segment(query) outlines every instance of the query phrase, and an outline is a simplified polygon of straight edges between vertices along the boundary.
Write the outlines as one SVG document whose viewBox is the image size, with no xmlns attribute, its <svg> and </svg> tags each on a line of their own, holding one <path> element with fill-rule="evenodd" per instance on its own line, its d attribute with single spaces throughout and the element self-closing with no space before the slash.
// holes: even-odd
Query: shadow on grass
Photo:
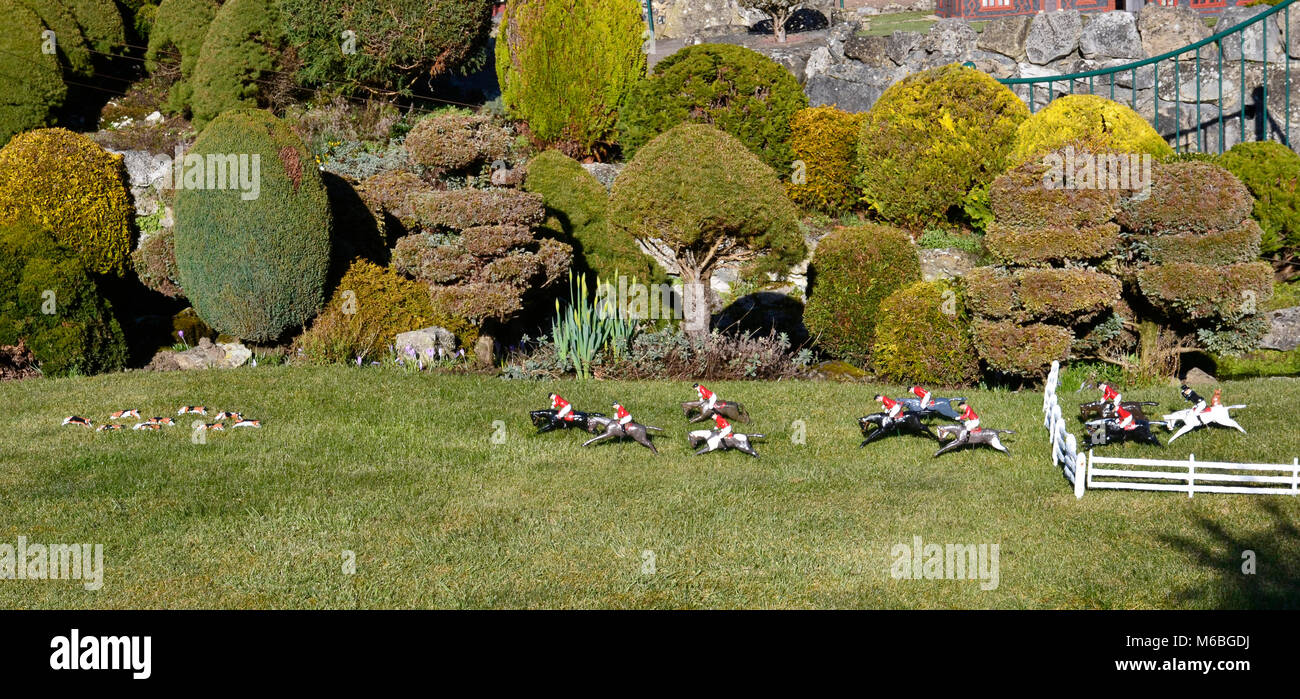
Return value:
<svg viewBox="0 0 1300 699">
<path fill-rule="evenodd" d="M 1192 587 L 1172 592 L 1171 599 L 1181 605 L 1200 603 L 1222 608 L 1277 609 L 1300 609 L 1300 530 L 1275 501 L 1267 501 L 1256 508 L 1269 516 L 1270 522 L 1252 529 L 1242 528 L 1230 532 L 1221 522 L 1199 515 L 1195 520 L 1200 536 L 1162 535 L 1161 541 L 1188 555 L 1193 563 L 1217 573 L 1213 583 L 1200 588 Z M 1243 571 L 1246 561 L 1242 554 L 1247 551 L 1254 552 L 1255 572 L 1251 575 Z"/>
</svg>

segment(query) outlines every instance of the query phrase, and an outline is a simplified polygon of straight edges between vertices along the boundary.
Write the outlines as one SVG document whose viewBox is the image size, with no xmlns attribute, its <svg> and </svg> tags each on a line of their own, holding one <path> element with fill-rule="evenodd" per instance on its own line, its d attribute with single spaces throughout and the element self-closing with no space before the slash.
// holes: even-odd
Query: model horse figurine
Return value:
<svg viewBox="0 0 1300 699">
<path fill-rule="evenodd" d="M 919 386 L 913 386 L 910 390 L 917 397 L 913 398 L 908 397 L 897 399 L 896 402 L 902 404 L 906 410 L 916 413 L 921 420 L 937 415 L 946 419 L 955 421 L 960 419 L 958 413 L 953 407 L 953 403 L 964 403 L 966 398 L 937 398 L 932 396 L 929 391 Z"/>
<path fill-rule="evenodd" d="M 599 417 L 592 417 L 588 418 L 592 433 L 596 431 L 595 426 L 603 424 L 603 433 L 585 442 L 582 446 L 589 446 L 608 439 L 620 438 L 629 438 L 651 450 L 655 455 L 658 451 L 649 438 L 648 431 L 652 430 L 662 432 L 661 428 L 640 424 L 632 420 L 631 416 L 623 406 L 616 402 L 613 406 L 615 413 L 615 418 Z"/>
<path fill-rule="evenodd" d="M 688 433 L 688 439 L 692 448 L 697 448 L 696 456 L 719 450 L 735 449 L 756 458 L 760 455 L 753 448 L 751 441 L 765 438 L 764 434 L 743 434 L 735 433 L 727 420 L 720 415 L 714 415 L 715 428 L 695 430 Z"/>
<path fill-rule="evenodd" d="M 578 428 L 589 432 L 596 433 L 591 420 L 595 417 L 605 417 L 600 413 L 585 413 L 574 410 L 570 403 L 557 394 L 553 393 L 548 395 L 553 405 L 550 409 L 530 411 L 531 422 L 538 428 L 537 434 L 543 433 L 558 429 Z M 603 424 L 599 429 L 604 430 Z"/>
<path fill-rule="evenodd" d="M 691 424 L 711 419 L 718 415 L 730 420 L 748 423 L 750 418 L 742 404 L 718 399 L 715 394 L 701 384 L 696 383 L 692 386 L 697 392 L 698 400 L 681 402 L 681 407 Z M 691 415 L 698 411 L 696 415 Z"/>
<path fill-rule="evenodd" d="M 1103 392 L 1102 400 L 1080 404 L 1080 418 L 1084 420 L 1107 419 L 1116 417 L 1118 408 L 1122 407 L 1134 416 L 1134 420 L 1147 420 L 1142 408 L 1144 406 L 1157 406 L 1159 403 L 1148 401 L 1143 402 L 1129 401 L 1122 401 L 1122 395 L 1108 384 L 1103 383 L 1099 385 Z"/>
<path fill-rule="evenodd" d="M 874 400 L 881 401 L 885 411 L 864 416 L 857 420 L 865 438 L 860 447 L 864 447 L 870 443 L 885 436 L 901 434 L 903 432 L 919 436 L 927 436 L 938 441 L 939 437 L 920 421 L 920 415 L 916 412 L 905 410 L 902 403 L 883 395 L 876 395 Z M 868 429 L 874 425 L 874 430 Z"/>
<path fill-rule="evenodd" d="M 1228 414 L 1230 410 L 1246 408 L 1244 404 L 1228 406 L 1221 405 L 1220 389 L 1216 389 L 1209 404 L 1194 391 L 1184 384 L 1179 391 L 1185 399 L 1192 403 L 1192 407 L 1164 416 L 1164 422 L 1169 431 L 1178 428 L 1176 433 L 1170 438 L 1169 443 L 1186 433 L 1202 427 L 1217 425 L 1236 429 L 1244 434 L 1247 432 Z"/>
<path fill-rule="evenodd" d="M 1012 430 L 1002 430 L 980 427 L 980 419 L 969 404 L 963 404 L 963 411 L 959 417 L 961 425 L 945 425 L 937 428 L 939 442 L 949 441 L 936 452 L 933 457 L 968 446 L 988 446 L 1009 455 L 1009 451 L 998 439 L 998 434 L 1014 434 Z"/>
<path fill-rule="evenodd" d="M 1088 429 L 1088 441 L 1090 446 L 1099 446 L 1117 442 L 1133 441 L 1161 446 L 1159 440 L 1150 430 L 1151 425 L 1164 425 L 1162 421 L 1152 421 L 1138 418 L 1121 404 L 1116 410 L 1116 416 L 1093 420 L 1085 423 Z"/>
</svg>

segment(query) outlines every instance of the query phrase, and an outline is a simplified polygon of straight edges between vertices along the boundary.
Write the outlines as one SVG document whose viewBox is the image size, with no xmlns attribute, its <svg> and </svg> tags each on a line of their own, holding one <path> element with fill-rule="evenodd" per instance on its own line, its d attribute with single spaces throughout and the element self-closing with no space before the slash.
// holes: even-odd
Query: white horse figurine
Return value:
<svg viewBox="0 0 1300 699">
<path fill-rule="evenodd" d="M 1192 407 L 1164 416 L 1166 427 L 1170 430 L 1178 429 L 1168 442 L 1171 443 L 1180 436 L 1203 426 L 1217 425 L 1235 429 L 1245 434 L 1246 432 L 1230 415 L 1229 411 L 1246 408 L 1245 404 L 1226 406 L 1219 403 L 1219 395 L 1217 389 L 1213 401 L 1209 406 L 1193 391 L 1184 386 L 1182 392 L 1185 398 L 1194 403 Z"/>
</svg>

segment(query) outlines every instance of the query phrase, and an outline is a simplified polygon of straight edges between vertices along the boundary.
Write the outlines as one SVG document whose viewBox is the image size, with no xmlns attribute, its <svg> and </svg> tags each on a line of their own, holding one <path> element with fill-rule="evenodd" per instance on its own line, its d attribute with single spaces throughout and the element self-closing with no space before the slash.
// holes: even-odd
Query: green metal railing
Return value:
<svg viewBox="0 0 1300 699">
<path fill-rule="evenodd" d="M 1076 73 L 1050 76 L 998 79 L 1001 83 L 1010 87 L 1025 85 L 1029 87 L 1028 104 L 1031 112 L 1036 111 L 1038 86 L 1046 83 L 1046 98 L 1042 101 L 1044 105 L 1056 97 L 1055 83 L 1067 82 L 1070 94 L 1074 94 L 1086 84 L 1087 94 L 1097 94 L 1097 78 L 1101 78 L 1101 88 L 1109 77 L 1109 99 L 1116 100 L 1116 77 L 1129 72 L 1130 106 L 1141 114 L 1138 104 L 1139 69 L 1150 66 L 1152 73 L 1152 122 L 1158 133 L 1161 127 L 1160 62 L 1172 62 L 1174 71 L 1173 98 L 1174 110 L 1174 148 L 1181 153 L 1184 148 L 1184 135 L 1190 136 L 1182 125 L 1183 84 L 1181 80 L 1182 66 L 1188 63 L 1195 76 L 1195 145 L 1198 152 L 1205 152 L 1207 130 L 1213 127 L 1201 120 L 1203 63 L 1212 59 L 1207 55 L 1203 62 L 1203 53 L 1212 44 L 1217 73 L 1217 150 L 1225 150 L 1225 120 L 1223 59 L 1225 42 L 1235 35 L 1241 60 L 1238 111 L 1235 117 L 1240 123 L 1240 141 L 1247 141 L 1247 85 L 1245 33 L 1253 26 L 1280 16 L 1284 35 L 1281 48 L 1281 69 L 1284 73 L 1285 106 L 1281 125 L 1273 125 L 1268 109 L 1270 72 L 1269 53 L 1269 26 L 1262 26 L 1260 98 L 1254 109 L 1256 124 L 1253 130 L 1254 140 L 1267 140 L 1276 135 L 1283 144 L 1291 147 L 1291 56 L 1292 41 L 1290 21 L 1293 4 L 1298 0 L 1283 0 L 1269 9 L 1241 23 L 1218 32 L 1200 41 L 1164 54 L 1120 66 Z M 1186 148 L 1191 151 L 1190 137 Z"/>
</svg>

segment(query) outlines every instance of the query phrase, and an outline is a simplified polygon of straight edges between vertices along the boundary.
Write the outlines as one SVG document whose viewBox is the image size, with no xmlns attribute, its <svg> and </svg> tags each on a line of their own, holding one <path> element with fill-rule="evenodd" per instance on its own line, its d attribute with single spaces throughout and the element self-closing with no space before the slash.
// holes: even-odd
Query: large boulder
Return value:
<svg viewBox="0 0 1300 699">
<path fill-rule="evenodd" d="M 1281 62 L 1285 61 L 1283 37 L 1275 20 L 1264 20 L 1251 25 L 1239 37 L 1229 37 L 1223 41 L 1224 61 L 1238 61 L 1242 60 L 1261 62 L 1265 61 L 1265 51 L 1267 47 L 1267 62 Z M 1221 30 L 1246 22 L 1271 8 L 1267 6 L 1246 7 L 1242 6 L 1225 8 L 1215 28 Z M 1300 41 L 1293 37 L 1293 42 Z"/>
<path fill-rule="evenodd" d="M 1160 55 L 1196 42 L 1209 36 L 1211 32 L 1198 12 L 1185 6 L 1174 7 L 1148 4 L 1138 12 L 1137 26 L 1145 53 L 1149 57 Z"/>
<path fill-rule="evenodd" d="M 751 25 L 763 19 L 765 15 L 739 7 L 737 0 L 653 0 L 652 5 L 656 21 L 656 37 L 660 39 L 674 39 L 711 36 L 727 32 L 743 32 Z"/>
<path fill-rule="evenodd" d="M 832 64 L 824 71 L 808 78 L 804 87 L 811 106 L 833 105 L 847 112 L 864 112 L 871 108 L 887 88 L 904 77 L 908 71 L 905 67 L 873 67 L 854 61 Z"/>
<path fill-rule="evenodd" d="M 995 19 L 988 22 L 977 40 L 977 48 L 986 51 L 998 53 L 1018 61 L 1026 59 L 1025 51 L 1026 43 L 1032 20 L 1031 16 L 1022 15 Z"/>
<path fill-rule="evenodd" d="M 435 326 L 425 328 L 397 334 L 395 338 L 395 347 L 402 351 L 409 347 L 421 356 L 439 359 L 449 357 L 455 353 L 457 341 L 455 334 L 444 328 Z"/>
<path fill-rule="evenodd" d="M 844 43 L 843 52 L 847 58 L 856 60 L 873 67 L 891 66 L 898 65 L 888 56 L 889 37 L 883 36 L 856 36 L 851 38 Z"/>
<path fill-rule="evenodd" d="M 886 54 L 896 65 L 903 65 L 908 55 L 918 48 L 924 39 L 924 35 L 914 31 L 907 31 L 895 30 L 888 38 Z"/>
<path fill-rule="evenodd" d="M 1291 307 L 1278 310 L 1265 314 L 1265 319 L 1270 325 L 1270 331 L 1261 339 L 1260 348 L 1287 351 L 1300 347 L 1300 307 Z"/>
<path fill-rule="evenodd" d="M 1083 28 L 1081 13 L 1075 10 L 1038 13 L 1032 20 L 1026 42 L 1026 54 L 1029 61 L 1036 64 L 1043 65 L 1073 53 L 1078 47 Z"/>
<path fill-rule="evenodd" d="M 197 345 L 181 352 L 166 350 L 158 352 L 146 367 L 146 370 L 159 371 L 191 370 L 217 368 L 234 368 L 244 365 L 252 358 L 252 351 L 244 345 L 238 342 L 224 343 L 214 343 L 204 336 Z"/>
<path fill-rule="evenodd" d="M 920 45 L 929 54 L 940 57 L 944 64 L 952 62 L 965 60 L 976 47 L 978 35 L 964 19 L 950 18 L 941 20 L 932 26 Z"/>
<path fill-rule="evenodd" d="M 1144 52 L 1136 21 L 1132 14 L 1120 11 L 1102 13 L 1093 17 L 1083 29 L 1080 39 L 1080 53 L 1087 58 L 1143 58 Z"/>
<path fill-rule="evenodd" d="M 1290 45 L 1287 50 L 1291 58 L 1300 60 L 1300 9 L 1293 6 L 1289 13 L 1289 22 L 1287 21 L 1286 12 L 1274 15 L 1274 19 L 1282 36 L 1286 36 L 1289 28 Z"/>
</svg>

